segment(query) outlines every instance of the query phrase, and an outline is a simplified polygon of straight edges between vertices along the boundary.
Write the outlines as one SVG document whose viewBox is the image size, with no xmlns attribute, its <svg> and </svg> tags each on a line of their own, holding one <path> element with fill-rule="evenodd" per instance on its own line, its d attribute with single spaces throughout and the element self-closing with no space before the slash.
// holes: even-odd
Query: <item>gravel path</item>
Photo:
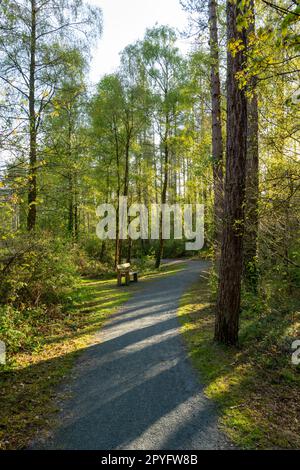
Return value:
<svg viewBox="0 0 300 470">
<path fill-rule="evenodd" d="M 199 261 L 188 261 L 186 270 L 169 277 L 164 277 L 143 283 L 133 297 L 109 321 L 97 335 L 95 344 L 86 350 L 75 368 L 75 379 L 68 385 L 73 396 L 64 403 L 60 419 L 60 424 L 52 436 L 43 444 L 36 444 L 34 448 L 61 449 L 93 449 L 97 450 L 132 449 L 162 450 L 225 449 L 231 447 L 217 426 L 217 414 L 212 402 L 206 399 L 188 358 L 179 331 L 176 313 L 180 298 L 186 289 L 197 280 L 201 271 L 207 268 L 207 263 Z"/>
</svg>

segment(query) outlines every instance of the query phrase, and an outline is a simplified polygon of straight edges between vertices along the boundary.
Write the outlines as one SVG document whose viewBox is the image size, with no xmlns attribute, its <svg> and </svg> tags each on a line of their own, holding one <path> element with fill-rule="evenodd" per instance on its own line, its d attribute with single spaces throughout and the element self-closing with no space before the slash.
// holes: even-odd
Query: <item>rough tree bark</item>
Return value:
<svg viewBox="0 0 300 470">
<path fill-rule="evenodd" d="M 216 8 L 217 4 L 216 0 L 209 0 L 209 22 L 211 70 L 211 85 L 212 127 L 212 145 L 213 167 L 214 195 L 214 213 L 215 235 L 215 256 L 218 260 L 220 256 L 222 230 L 223 204 L 223 148 L 222 131 L 221 108 L 221 96 L 220 85 L 219 66 L 218 33 L 217 17 Z"/>
<path fill-rule="evenodd" d="M 37 189 L 37 125 L 36 120 L 37 118 L 35 110 L 35 82 L 36 60 L 36 0 L 31 0 L 31 28 L 30 59 L 29 82 L 29 132 L 30 136 L 29 149 L 29 160 L 28 183 L 28 202 L 27 225 L 27 229 L 30 231 L 34 229 L 36 224 L 36 211 Z"/>
<path fill-rule="evenodd" d="M 243 255 L 242 243 L 244 219 L 245 178 L 247 129 L 247 116 L 245 91 L 239 87 L 236 74 L 243 69 L 246 41 L 245 30 L 237 29 L 237 17 L 241 10 L 243 0 L 232 1 L 227 0 L 227 35 L 228 47 L 239 43 L 239 48 L 232 53 L 229 48 L 227 56 L 227 131 L 226 154 L 226 170 L 224 200 L 224 223 L 223 228 L 218 295 L 216 309 L 215 340 L 230 345 L 236 345 L 238 341 L 238 336 L 240 305 L 240 297 Z"/>
<path fill-rule="evenodd" d="M 249 95 L 247 99 L 247 127 L 247 149 L 246 172 L 246 188 L 245 211 L 244 257 L 244 277 L 247 285 L 256 291 L 257 287 L 258 278 L 256 258 L 257 252 L 258 222 L 258 208 L 259 186 L 259 159 L 258 136 L 258 103 L 256 87 L 257 87 L 257 79 L 255 76 L 251 78 L 249 85 Z M 248 36 L 255 34 L 255 19 L 254 0 L 250 0 L 249 7 L 251 10 L 251 16 L 248 28 Z M 248 49 L 248 54 L 252 52 Z"/>
</svg>

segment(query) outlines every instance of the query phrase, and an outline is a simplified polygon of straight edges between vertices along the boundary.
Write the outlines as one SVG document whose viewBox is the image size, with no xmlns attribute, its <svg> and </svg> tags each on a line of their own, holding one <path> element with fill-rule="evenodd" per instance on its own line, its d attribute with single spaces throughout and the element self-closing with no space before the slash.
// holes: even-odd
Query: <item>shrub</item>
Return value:
<svg viewBox="0 0 300 470">
<path fill-rule="evenodd" d="M 75 253 L 71 246 L 67 243 L 58 238 L 53 238 L 43 233 L 43 237 L 33 236 L 21 236 L 15 239 L 12 247 L 7 246 L 2 252 L 0 267 L 0 302 L 15 306 L 15 307 L 49 305 L 66 302 L 69 291 L 74 285 L 76 278 Z"/>
<path fill-rule="evenodd" d="M 9 305 L 4 306 L 0 306 L 0 339 L 5 342 L 7 350 L 10 354 L 15 353 L 21 350 L 26 350 L 30 351 L 36 348 L 39 343 L 39 337 L 38 333 L 43 324 L 46 320 L 47 316 L 45 308 L 41 307 L 36 308 L 18 309 Z"/>
</svg>

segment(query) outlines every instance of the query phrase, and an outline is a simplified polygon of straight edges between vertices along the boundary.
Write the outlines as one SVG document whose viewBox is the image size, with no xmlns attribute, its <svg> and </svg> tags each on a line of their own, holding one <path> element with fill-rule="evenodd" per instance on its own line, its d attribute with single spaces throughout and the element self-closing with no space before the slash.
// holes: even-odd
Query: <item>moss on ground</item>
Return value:
<svg viewBox="0 0 300 470">
<path fill-rule="evenodd" d="M 217 403 L 220 413 L 220 426 L 239 448 L 253 449 L 300 448 L 300 397 L 299 393 L 300 377 L 300 368 L 291 363 L 291 344 L 293 340 L 300 337 L 300 315 L 295 308 L 288 312 L 278 311 L 266 311 L 263 305 L 247 301 L 244 302 L 240 328 L 240 344 L 238 348 L 230 348 L 216 344 L 212 339 L 214 330 L 214 307 L 212 303 L 207 274 L 182 297 L 179 313 L 183 332 L 191 359 L 199 373 L 201 382 L 205 384 L 205 394 Z"/>
</svg>

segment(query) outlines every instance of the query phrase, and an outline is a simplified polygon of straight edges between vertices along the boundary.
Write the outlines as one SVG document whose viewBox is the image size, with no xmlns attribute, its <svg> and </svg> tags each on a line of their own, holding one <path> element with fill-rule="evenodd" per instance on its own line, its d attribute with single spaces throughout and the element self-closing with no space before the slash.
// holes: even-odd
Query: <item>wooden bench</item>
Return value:
<svg viewBox="0 0 300 470">
<path fill-rule="evenodd" d="M 138 282 L 138 272 L 136 271 L 131 271 L 130 268 L 130 263 L 125 263 L 123 264 L 117 265 L 117 282 L 118 286 L 122 286 L 122 277 L 126 278 L 125 279 L 125 285 L 129 285 L 130 281 L 130 276 L 132 276 L 133 280 L 133 282 Z"/>
</svg>

